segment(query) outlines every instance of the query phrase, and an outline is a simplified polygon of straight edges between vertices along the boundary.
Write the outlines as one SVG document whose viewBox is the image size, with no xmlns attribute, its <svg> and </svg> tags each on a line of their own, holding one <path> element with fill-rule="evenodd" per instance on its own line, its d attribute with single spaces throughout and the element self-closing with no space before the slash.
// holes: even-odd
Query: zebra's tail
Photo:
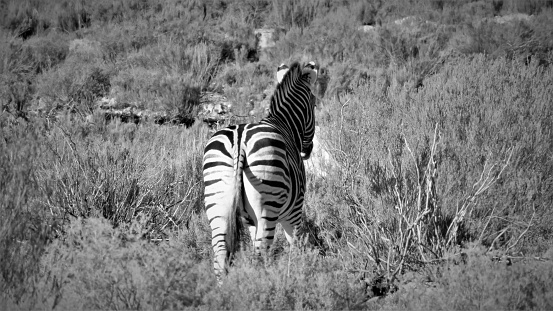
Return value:
<svg viewBox="0 0 553 311">
<path fill-rule="evenodd" d="M 228 230 L 226 244 L 228 259 L 229 265 L 234 255 L 240 248 L 240 244 L 243 233 L 244 227 L 243 225 L 241 211 L 243 203 L 243 198 L 242 194 L 243 190 L 243 168 L 245 156 L 245 149 L 242 144 L 243 143 L 238 142 L 234 144 L 237 148 L 236 153 L 234 167 L 235 176 L 234 181 L 234 188 L 232 194 L 232 204 L 229 217 L 228 218 Z"/>
</svg>

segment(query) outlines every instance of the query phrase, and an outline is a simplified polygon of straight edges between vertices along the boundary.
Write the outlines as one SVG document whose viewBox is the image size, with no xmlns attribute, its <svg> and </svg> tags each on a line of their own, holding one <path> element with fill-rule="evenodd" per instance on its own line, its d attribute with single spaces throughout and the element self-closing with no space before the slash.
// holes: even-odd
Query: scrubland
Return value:
<svg viewBox="0 0 553 311">
<path fill-rule="evenodd" d="M 535 0 L 463 1 L 238 1 L 119 0 L 115 1 L 0 1 L 0 271 L 0 309 L 422 309 L 553 309 L 553 51 L 553 2 Z M 201 91 L 223 92 L 237 114 L 245 114 L 247 102 L 274 84 L 278 64 L 314 60 L 323 68 L 318 90 L 317 123 L 334 162 L 325 167 L 325 175 L 309 172 L 302 236 L 292 250 L 279 232 L 270 256 L 259 259 L 246 249 L 238 254 L 222 286 L 218 287 L 212 269 L 209 225 L 203 211 L 202 158 L 204 145 L 213 131 L 196 118 Z M 105 119 L 94 107 L 101 97 L 115 98 L 121 107 L 169 113 L 190 126 L 161 125 L 149 120 L 137 124 Z M 276 47 L 257 52 L 254 28 L 275 28 Z M 496 16 L 531 16 L 500 23 Z M 377 26 L 366 33 L 358 29 L 363 25 Z"/>
</svg>

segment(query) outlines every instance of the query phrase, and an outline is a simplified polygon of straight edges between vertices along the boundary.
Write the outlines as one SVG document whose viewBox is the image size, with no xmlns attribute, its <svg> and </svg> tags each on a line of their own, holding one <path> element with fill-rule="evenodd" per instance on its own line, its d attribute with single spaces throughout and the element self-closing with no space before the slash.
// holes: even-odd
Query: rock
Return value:
<svg viewBox="0 0 553 311">
<path fill-rule="evenodd" d="M 408 33 L 415 34 L 424 33 L 434 32 L 439 25 L 435 22 L 424 20 L 422 18 L 414 16 L 408 16 L 401 19 L 395 20 L 394 24 L 402 29 Z"/>
<path fill-rule="evenodd" d="M 117 102 L 115 98 L 102 97 L 96 102 L 96 106 L 102 109 L 112 109 L 116 108 L 117 104 Z"/>
<path fill-rule="evenodd" d="M 532 18 L 532 16 L 526 14 L 520 13 L 515 13 L 517 14 L 512 14 L 501 16 L 495 16 L 493 20 L 495 22 L 499 24 L 504 24 L 521 21 L 529 22 Z"/>
<path fill-rule="evenodd" d="M 266 28 L 261 28 L 263 29 L 258 29 L 254 30 L 254 34 L 256 35 L 258 42 L 258 48 L 262 50 L 267 48 L 274 47 L 276 44 L 274 40 L 274 36 L 273 36 L 275 31 L 274 29 Z"/>
<path fill-rule="evenodd" d="M 224 95 L 218 93 L 212 92 L 205 92 L 200 95 L 200 111 L 198 114 L 198 118 L 209 125 L 212 126 L 224 120 L 229 118 L 233 115 L 231 110 L 233 105 L 228 101 Z"/>
<path fill-rule="evenodd" d="M 157 124 L 167 124 L 191 126 L 194 122 L 194 119 L 189 116 L 175 115 L 170 115 L 165 112 L 161 111 L 139 110 L 137 103 L 118 103 L 115 98 L 103 97 L 96 102 L 96 109 L 94 114 L 98 114 L 102 116 L 105 121 L 118 120 L 124 123 L 133 123 L 137 124 L 144 121 L 150 120 Z M 87 116 L 87 121 L 91 123 L 91 119 Z"/>
<path fill-rule="evenodd" d="M 412 27 L 417 26 L 420 20 L 420 18 L 415 16 L 408 16 L 394 21 L 394 24 L 405 27 Z"/>
<path fill-rule="evenodd" d="M 372 25 L 363 25 L 358 27 L 358 30 L 362 32 L 368 33 L 376 31 L 376 27 Z"/>
</svg>

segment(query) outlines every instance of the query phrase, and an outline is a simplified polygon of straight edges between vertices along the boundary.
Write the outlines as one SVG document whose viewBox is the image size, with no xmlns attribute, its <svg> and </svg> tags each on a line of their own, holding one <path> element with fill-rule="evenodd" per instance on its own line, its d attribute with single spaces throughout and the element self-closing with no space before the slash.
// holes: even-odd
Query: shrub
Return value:
<svg viewBox="0 0 553 311">
<path fill-rule="evenodd" d="M 497 212 L 506 217 L 513 212 L 501 207 L 518 205 L 517 213 L 524 213 L 529 220 L 533 212 L 533 206 L 538 207 L 537 215 L 547 218 L 545 210 L 539 211 L 540 202 L 547 202 L 551 199 L 547 188 L 551 163 L 543 158 L 551 147 L 549 134 L 543 131 L 543 124 L 547 124 L 551 114 L 549 102 L 552 95 L 548 84 L 552 77 L 550 70 L 540 67 L 536 61 L 527 66 L 522 63 L 502 60 L 497 60 L 488 65 L 488 72 L 479 72 L 479 66 L 485 66 L 485 58 L 479 57 L 471 61 L 466 60 L 443 71 L 443 75 L 437 75 L 425 90 L 426 96 L 420 97 L 423 93 L 416 97 L 414 107 L 431 107 L 434 98 L 448 102 L 448 106 L 434 106 L 441 117 L 431 117 L 428 113 L 413 124 L 419 123 L 426 118 L 449 129 L 442 134 L 446 144 L 442 160 L 444 167 L 448 173 L 442 177 L 452 176 L 451 181 L 456 180 L 448 192 L 453 193 L 470 186 L 468 180 L 459 177 L 459 172 L 466 171 L 474 180 L 479 172 L 470 169 L 480 167 L 509 148 L 513 148 L 512 168 L 507 170 L 494 195 L 488 200 L 479 201 L 485 214 L 493 205 L 498 208 Z M 445 206 L 455 206 L 456 198 L 451 201 L 444 201 Z M 467 162 L 459 167 L 460 158 Z M 501 81 L 497 77 L 504 77 Z M 519 193 L 514 196 L 508 194 Z M 514 231 L 524 229 L 520 227 Z"/>
<path fill-rule="evenodd" d="M 94 64 L 82 63 L 79 57 L 72 57 L 60 66 L 53 69 L 37 77 L 37 90 L 36 95 L 42 99 L 46 107 L 42 107 L 43 110 L 51 111 L 71 109 L 75 112 L 86 113 L 90 112 L 94 108 L 97 99 L 107 94 L 111 87 L 110 72 L 107 68 L 98 66 Z"/>
<path fill-rule="evenodd" d="M 2 26 L 11 31 L 18 37 L 26 39 L 49 28 L 50 26 L 50 21 L 40 16 L 39 12 L 42 7 L 40 1 L 30 1 L 32 0 L 18 1 L 13 0 L 3 3 L 2 22 L 3 20 Z"/>
<path fill-rule="evenodd" d="M 121 23 L 130 20 L 135 20 L 149 16 L 150 9 L 161 1 L 139 0 L 122 0 L 110 1 L 102 0 L 86 5 L 90 6 L 90 13 L 92 21 L 98 21 L 101 23 L 108 23 L 112 22 L 117 23 Z"/>
<path fill-rule="evenodd" d="M 126 71 L 122 71 L 112 79 L 113 87 L 111 94 L 121 103 L 130 104 L 141 109 L 146 109 L 155 112 L 162 112 L 174 116 L 179 116 L 193 120 L 193 113 L 200 102 L 200 93 L 201 85 L 194 80 L 198 78 L 190 74 L 183 75 L 176 71 L 163 72 L 156 69 L 148 70 L 141 68 L 137 68 Z"/>
<path fill-rule="evenodd" d="M 65 1 L 61 3 L 58 8 L 57 23 L 59 30 L 66 32 L 71 32 L 83 28 L 90 27 L 91 21 L 90 14 L 85 7 L 84 1 L 72 0 L 74 1 Z"/>
<path fill-rule="evenodd" d="M 50 32 L 47 36 L 35 37 L 27 40 L 23 46 L 23 53 L 20 57 L 27 59 L 27 61 L 37 74 L 44 72 L 56 66 L 64 61 L 68 54 L 69 50 L 69 45 L 66 38 L 62 35 L 56 32 Z"/>
<path fill-rule="evenodd" d="M 273 1 L 272 6 L 272 17 L 271 22 L 281 27 L 283 26 L 290 30 L 292 27 L 305 28 L 309 26 L 316 16 L 323 16 L 330 10 L 333 5 L 330 1 Z"/>
<path fill-rule="evenodd" d="M 91 218 L 86 220 L 76 219 L 68 226 L 66 239 L 54 241 L 48 248 L 42 262 L 44 268 L 41 281 L 45 287 L 39 289 L 45 297 L 42 307 L 82 309 L 156 309 L 194 307 L 200 304 L 205 293 L 213 287 L 215 279 L 205 262 L 199 262 L 204 257 L 196 255 L 193 249 L 184 244 L 182 239 L 175 237 L 157 244 L 138 239 L 135 234 L 144 228 L 136 223 L 130 227 L 137 231 L 114 229 L 106 220 Z M 48 286 L 53 286 L 54 294 L 48 293 Z"/>
<path fill-rule="evenodd" d="M 205 137 L 205 129 L 193 126 L 190 130 L 182 129 L 176 132 L 165 129 L 156 130 L 153 125 L 142 129 L 130 124 L 92 125 L 68 120 L 67 125 L 57 126 L 46 143 L 52 151 L 38 171 L 44 184 L 49 186 L 52 204 L 56 207 L 56 214 L 65 217 L 81 217 L 102 216 L 116 225 L 129 222 L 140 213 L 147 219 L 148 233 L 154 236 L 166 234 L 165 230 L 188 221 L 191 212 L 199 209 L 201 198 L 200 158 L 198 148 L 202 148 Z M 169 154 L 176 155 L 179 149 L 196 151 L 174 159 L 168 158 Z M 200 140 L 182 138 L 192 132 Z M 166 158 L 165 162 L 158 161 Z"/>
<path fill-rule="evenodd" d="M 72 89 L 69 95 L 69 100 L 73 102 L 79 103 L 82 108 L 87 112 L 92 112 L 95 107 L 96 100 L 107 94 L 111 86 L 109 74 L 98 68 L 92 68 L 91 72 L 86 77 L 82 84 Z"/>
<path fill-rule="evenodd" d="M 39 160 L 48 150 L 41 143 L 44 128 L 43 124 L 28 124 L 11 119 L 6 113 L 0 113 L 0 131 L 2 138 L 0 142 L 0 195 L 0 246 L 0 286 L 2 294 L 0 300 L 13 299 L 16 303 L 34 296 L 39 268 L 39 261 L 44 252 L 46 244 L 51 240 L 53 230 L 57 230 L 57 223 L 55 217 L 49 212 L 37 174 L 37 167 Z"/>
<path fill-rule="evenodd" d="M 16 39 L 14 40 L 10 38 L 3 31 L 1 40 L 2 42 L 2 48 L 0 58 L 2 62 L 0 76 L 0 101 L 2 106 L 2 110 L 13 113 L 17 115 L 23 115 L 31 98 L 34 88 L 33 81 L 35 68 L 33 63 L 23 46 L 21 41 Z"/>
<path fill-rule="evenodd" d="M 277 63 L 271 66 L 267 63 L 261 63 L 255 64 L 249 63 L 242 66 L 235 63 L 219 67 L 219 73 L 212 83 L 219 85 L 224 89 L 224 94 L 228 100 L 232 103 L 234 113 L 245 117 L 253 107 L 247 105 L 251 99 L 254 103 L 254 109 L 261 110 L 266 107 L 261 107 L 261 102 L 265 99 L 263 96 L 265 90 L 275 85 Z"/>
<path fill-rule="evenodd" d="M 0 194 L 0 286 L 2 290 L 0 308 L 195 308 L 232 309 L 351 308 L 450 308 L 550 308 L 549 277 L 549 263 L 517 258 L 550 252 L 552 212 L 547 208 L 552 200 L 551 123 L 551 12 L 519 1 L 389 1 L 385 3 L 314 1 L 297 2 L 239 1 L 118 0 L 97 2 L 55 1 L 2 2 L 0 58 L 0 165 L 0 187 L 8 190 Z M 202 210 L 202 150 L 210 131 L 197 123 L 189 128 L 110 122 L 97 111 L 84 121 L 78 113 L 91 112 L 100 96 L 114 97 L 122 108 L 147 110 L 192 122 L 203 90 L 224 88 L 225 97 L 237 104 L 260 100 L 273 83 L 276 65 L 294 60 L 316 61 L 329 72 L 328 95 L 316 118 L 336 165 L 324 168 L 326 174 L 308 176 L 304 228 L 308 235 L 290 253 L 283 235 L 277 235 L 271 258 L 251 258 L 243 251 L 221 287 L 216 287 L 210 262 L 210 230 Z M 277 47 L 264 53 L 261 61 L 252 56 L 255 47 L 254 27 L 276 27 Z M 529 20 L 500 26 L 487 17 L 512 12 L 531 11 L 537 14 Z M 57 115 L 41 121 L 25 113 L 30 103 Z M 358 30 L 362 21 L 383 21 L 372 34 Z M 389 295 L 385 299 L 365 301 L 375 295 Z M 235 113 L 245 114 L 243 107 L 235 107 Z M 27 30 L 25 38 L 13 36 Z"/>
<path fill-rule="evenodd" d="M 56 290 L 66 290 L 65 283 L 72 273 L 92 271 L 75 266 L 77 270 L 67 270 L 52 263 L 70 264 L 60 259 L 59 244 L 81 249 L 83 258 L 90 249 L 68 241 L 79 236 L 68 223 L 76 224 L 75 219 L 99 217 L 139 239 L 144 238 L 161 239 L 172 235 L 179 227 L 196 228 L 182 236 L 182 241 L 202 259 L 207 255 L 204 244 L 207 224 L 197 227 L 198 220 L 192 219 L 201 210 L 201 160 L 200 151 L 206 138 L 206 129 L 198 126 L 179 130 L 150 126 L 140 129 L 133 125 L 95 123 L 87 124 L 72 120 L 70 116 L 60 119 L 53 129 L 47 122 L 39 122 L 32 119 L 26 124 L 21 124 L 2 113 L 0 122 L 2 133 L 2 176 L 0 180 L 3 189 L 0 204 L 2 238 L 0 242 L 0 251 L 3 255 L 0 261 L 2 300 L 25 305 L 31 308 L 42 300 L 54 305 L 62 294 Z M 56 238 L 60 238 L 53 246 L 53 253 L 45 257 L 55 270 L 39 270 L 39 260 L 48 246 Z M 99 299 L 95 292 L 88 302 L 99 305 L 113 301 Z M 91 227 L 109 231 L 109 227 L 95 224 Z M 96 280 L 90 280 L 89 288 L 95 288 Z M 85 275 L 82 280 L 86 283 L 90 275 Z M 105 295 L 109 294 L 110 287 L 105 287 Z M 122 261 L 113 268 L 123 267 Z M 143 250 L 142 245 L 135 250 Z M 122 277 L 129 275 L 122 272 Z M 133 224 L 139 218 L 139 223 Z"/>
<path fill-rule="evenodd" d="M 103 54 L 103 60 L 109 62 L 116 64 L 121 59 L 125 57 L 133 50 L 131 47 L 131 40 L 134 34 L 138 32 L 137 30 L 131 32 L 128 28 L 123 27 L 117 24 L 113 24 L 108 26 L 104 28 L 104 33 L 100 36 L 98 36 L 97 41 L 100 42 Z"/>
<path fill-rule="evenodd" d="M 543 124 L 549 124 L 551 91 L 548 85 L 553 76 L 549 70 L 532 63 L 528 66 L 519 62 L 501 59 L 491 61 L 482 56 L 447 65 L 418 91 L 391 83 L 386 96 L 379 92 L 382 88 L 377 79 L 356 87 L 351 95 L 343 96 L 341 105 L 328 106 L 327 128 L 322 133 L 334 147 L 333 156 L 342 165 L 330 181 L 331 193 L 342 198 L 335 203 L 323 204 L 315 211 L 317 221 L 332 232 L 327 236 L 331 250 L 351 246 L 357 262 L 372 265 L 393 284 L 393 275 L 400 275 L 405 270 L 417 270 L 420 264 L 437 259 L 470 241 L 479 241 L 489 248 L 512 252 L 519 250 L 540 252 L 548 248 L 546 244 L 528 244 L 532 236 L 551 235 L 545 227 L 552 215 L 545 207 L 551 199 L 549 193 L 551 163 L 542 156 L 552 147 L 549 132 L 543 132 Z M 337 236 L 356 238 L 345 241 Z"/>
<path fill-rule="evenodd" d="M 338 258 L 320 258 L 317 252 L 292 252 L 273 261 L 269 261 L 265 263 L 247 260 L 244 256 L 237 260 L 235 265 L 225 279 L 220 289 L 209 292 L 202 301 L 208 308 L 219 309 L 268 309 L 272 310 L 291 309 L 359 309 L 364 299 L 363 287 L 361 283 L 356 281 L 354 277 L 343 269 L 343 261 Z"/>
<path fill-rule="evenodd" d="M 142 109 L 146 109 L 156 112 L 163 112 L 171 116 L 187 120 L 189 124 L 193 122 L 197 108 L 199 104 L 201 90 L 206 88 L 214 76 L 218 68 L 218 60 L 210 50 L 210 46 L 203 44 L 189 47 L 185 47 L 167 38 L 162 38 L 157 45 L 149 45 L 140 49 L 140 51 L 130 54 L 126 68 L 120 71 L 111 81 L 112 87 L 111 96 L 117 98 L 118 102 L 132 104 Z"/>
<path fill-rule="evenodd" d="M 406 284 L 405 288 L 400 290 L 387 301 L 383 309 L 412 309 L 417 310 L 440 309 L 462 310 L 471 309 L 486 309 L 490 310 L 523 309 L 537 310 L 550 309 L 553 305 L 550 285 L 553 280 L 551 262 L 529 261 L 523 261 L 510 264 L 494 261 L 484 254 L 482 249 L 469 249 L 465 263 L 454 263 L 450 262 L 433 268 L 435 276 L 429 286 L 423 279 L 415 279 Z"/>
</svg>

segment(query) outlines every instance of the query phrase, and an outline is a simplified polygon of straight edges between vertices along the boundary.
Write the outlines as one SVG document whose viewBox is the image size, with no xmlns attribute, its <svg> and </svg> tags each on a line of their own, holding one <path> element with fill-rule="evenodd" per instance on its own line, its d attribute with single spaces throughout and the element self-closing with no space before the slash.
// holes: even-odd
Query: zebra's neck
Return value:
<svg viewBox="0 0 553 311">
<path fill-rule="evenodd" d="M 302 143 L 306 133 L 306 123 L 309 119 L 310 108 L 309 103 L 311 93 L 310 76 L 304 76 L 303 71 L 299 63 L 295 62 L 284 76 L 277 86 L 272 96 L 269 111 L 269 115 L 260 122 L 261 123 L 270 125 L 280 132 L 285 138 L 296 150 L 299 155 L 302 148 Z"/>
<path fill-rule="evenodd" d="M 298 155 L 301 150 L 302 146 L 302 138 L 304 134 L 296 131 L 290 124 L 289 120 L 283 118 L 279 118 L 275 115 L 270 115 L 259 122 L 263 124 L 269 125 L 278 130 L 287 141 L 291 145 L 296 148 Z M 304 129 L 301 130 L 305 131 Z"/>
</svg>

